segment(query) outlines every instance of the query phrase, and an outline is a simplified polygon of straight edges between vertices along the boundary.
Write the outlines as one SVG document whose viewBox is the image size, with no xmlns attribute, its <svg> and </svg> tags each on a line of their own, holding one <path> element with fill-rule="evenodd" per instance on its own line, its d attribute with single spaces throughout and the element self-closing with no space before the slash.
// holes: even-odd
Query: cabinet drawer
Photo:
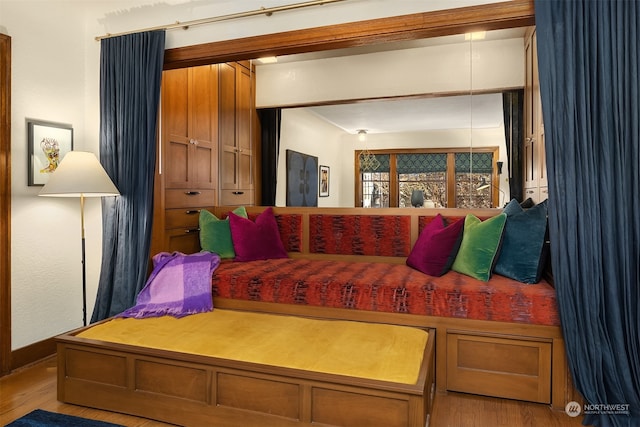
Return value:
<svg viewBox="0 0 640 427">
<path fill-rule="evenodd" d="M 183 208 L 192 207 L 194 208 L 204 206 L 211 206 L 215 205 L 215 197 L 216 195 L 215 190 L 193 189 L 194 190 L 186 189 L 173 189 L 171 190 L 166 190 L 166 196 L 165 204 L 167 208 Z"/>
<path fill-rule="evenodd" d="M 199 232 L 197 228 L 185 228 L 179 229 L 167 230 L 165 234 L 167 251 L 172 252 L 176 251 L 188 254 L 199 252 L 201 250 L 199 236 Z"/>
<path fill-rule="evenodd" d="M 181 208 L 179 209 L 167 209 L 165 212 L 165 228 L 169 229 L 176 228 L 197 228 L 199 225 L 199 215 L 201 210 L 206 208 Z"/>
<path fill-rule="evenodd" d="M 548 199 L 548 187 L 540 187 L 539 190 L 539 201 L 541 202 L 547 199 Z"/>
<path fill-rule="evenodd" d="M 254 190 L 245 190 L 239 189 L 237 190 L 221 190 L 221 196 L 220 205 L 229 206 L 239 206 L 254 205 Z"/>
<path fill-rule="evenodd" d="M 530 340 L 525 337 L 503 338 L 460 333 L 447 333 L 447 390 L 544 403 L 551 403 L 551 342 Z"/>
<path fill-rule="evenodd" d="M 536 203 L 540 202 L 539 197 L 539 190 L 536 186 L 531 188 L 525 188 L 524 191 L 524 199 L 530 198 Z"/>
</svg>

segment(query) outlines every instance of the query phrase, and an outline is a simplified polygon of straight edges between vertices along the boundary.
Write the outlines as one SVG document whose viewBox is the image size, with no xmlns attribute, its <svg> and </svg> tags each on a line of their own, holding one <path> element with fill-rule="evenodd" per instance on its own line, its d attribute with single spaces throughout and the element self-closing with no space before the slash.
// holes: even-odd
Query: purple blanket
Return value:
<svg viewBox="0 0 640 427">
<path fill-rule="evenodd" d="M 146 284 L 137 297 L 135 306 L 124 311 L 115 317 L 129 317 L 142 318 L 169 315 L 180 318 L 190 314 L 212 311 L 213 305 L 211 283 L 212 273 L 220 265 L 220 257 L 216 254 L 208 252 L 202 252 L 188 255 L 178 252 L 171 253 L 161 252 L 152 257 L 154 268 Z"/>
</svg>

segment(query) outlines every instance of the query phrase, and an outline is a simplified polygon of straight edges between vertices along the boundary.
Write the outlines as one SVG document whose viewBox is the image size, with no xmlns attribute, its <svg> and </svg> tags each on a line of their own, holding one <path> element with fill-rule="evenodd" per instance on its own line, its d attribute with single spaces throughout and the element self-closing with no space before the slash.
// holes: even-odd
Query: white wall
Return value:
<svg viewBox="0 0 640 427">
<path fill-rule="evenodd" d="M 330 198 L 319 198 L 319 206 L 332 207 L 353 207 L 355 202 L 355 153 L 364 149 L 415 148 L 444 148 L 469 147 L 471 139 L 475 148 L 499 146 L 499 161 L 506 163 L 506 150 L 503 126 L 484 129 L 474 129 L 472 135 L 469 129 L 452 129 L 415 132 L 368 134 L 366 142 L 360 142 L 357 137 L 321 120 L 304 108 L 283 109 L 280 159 L 279 157 L 276 206 L 286 206 L 286 173 L 285 150 L 290 149 L 319 157 L 319 164 L 331 166 Z M 509 191 L 509 180 L 501 179 L 500 186 L 506 195 Z M 509 176 L 506 166 L 503 170 L 503 178 Z"/>
<path fill-rule="evenodd" d="M 93 39 L 99 35 L 188 20 L 294 3 L 289 0 L 195 0 L 191 1 L 177 0 L 78 1 L 70 0 L 0 0 L 0 31 L 12 37 L 12 283 L 12 349 L 20 348 L 81 325 L 81 281 L 79 208 L 75 200 L 38 198 L 38 187 L 27 187 L 26 117 L 68 123 L 74 126 L 75 148 L 98 153 L 99 123 L 99 64 L 100 44 Z M 346 2 L 275 14 L 271 17 L 260 16 L 198 27 L 167 31 L 167 48 L 296 29 L 439 9 L 493 2 L 486 0 L 440 0 L 427 2 L 419 0 L 353 0 Z M 101 225 L 99 200 L 89 200 L 86 207 L 88 293 L 89 314 L 92 310 L 98 283 L 101 254 Z"/>
<path fill-rule="evenodd" d="M 318 165 L 330 166 L 329 197 L 318 197 L 318 207 L 325 207 L 340 206 L 343 193 L 346 189 L 340 173 L 344 168 L 342 164 L 342 157 L 343 151 L 340 145 L 344 131 L 320 119 L 312 113 L 305 109 L 284 109 L 282 113 L 282 119 L 280 147 L 278 167 L 276 198 L 276 206 L 286 206 L 286 150 L 291 149 L 309 155 L 318 157 Z M 349 205 L 353 206 L 353 200 Z"/>
<path fill-rule="evenodd" d="M 472 48 L 468 43 L 442 45 L 341 57 L 298 61 L 256 66 L 257 94 L 257 107 L 279 107 L 369 98 L 468 91 L 471 83 L 476 91 L 499 91 L 505 88 L 524 87 L 524 52 L 522 39 L 475 41 Z M 354 162 L 355 152 L 364 149 L 469 147 L 472 143 L 474 147 L 499 146 L 498 160 L 508 164 L 503 126 L 486 129 L 464 130 L 456 129 L 432 131 L 377 134 L 369 133 L 366 145 L 358 141 L 357 137 L 316 118 L 303 108 L 283 109 L 281 145 L 276 205 L 286 206 L 286 183 L 285 150 L 289 148 L 311 155 L 323 151 L 325 157 L 333 157 L 331 166 L 332 188 L 339 181 L 339 194 L 330 192 L 331 198 L 319 198 L 319 206 L 353 207 L 355 202 Z M 499 184 L 504 193 L 509 194 L 509 181 L 502 179 Z M 473 57 L 473 68 L 469 63 L 469 57 Z M 507 177 L 509 172 L 505 169 L 503 177 Z M 318 164 L 326 164 L 321 157 Z"/>
<path fill-rule="evenodd" d="M 472 90 L 479 91 L 489 91 L 524 86 L 524 52 L 522 39 L 515 39 L 484 41 L 474 41 L 472 45 L 465 43 L 463 34 L 457 44 L 451 44 L 341 57 L 299 61 L 256 66 L 256 107 L 264 107 L 301 105 L 334 101 L 425 94 L 452 93 Z M 471 68 L 469 59 L 472 55 L 474 60 Z"/>
</svg>

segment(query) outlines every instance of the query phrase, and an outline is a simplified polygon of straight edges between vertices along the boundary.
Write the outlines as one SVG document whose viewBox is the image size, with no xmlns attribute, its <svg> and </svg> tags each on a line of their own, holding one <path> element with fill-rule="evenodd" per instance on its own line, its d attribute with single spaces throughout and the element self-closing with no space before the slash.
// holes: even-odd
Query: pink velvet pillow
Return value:
<svg viewBox="0 0 640 427">
<path fill-rule="evenodd" d="M 439 213 L 422 231 L 406 261 L 407 265 L 426 274 L 433 276 L 441 276 L 450 270 L 460 245 L 464 224 L 464 219 L 461 219 L 450 225 L 445 227 L 445 221 Z"/>
<path fill-rule="evenodd" d="M 283 258 L 288 258 L 287 253 L 281 240 L 279 231 L 275 217 L 271 208 L 269 207 L 258 216 L 254 222 L 249 219 L 241 217 L 231 212 L 229 214 L 230 228 L 235 254 L 235 261 L 246 261 Z"/>
</svg>

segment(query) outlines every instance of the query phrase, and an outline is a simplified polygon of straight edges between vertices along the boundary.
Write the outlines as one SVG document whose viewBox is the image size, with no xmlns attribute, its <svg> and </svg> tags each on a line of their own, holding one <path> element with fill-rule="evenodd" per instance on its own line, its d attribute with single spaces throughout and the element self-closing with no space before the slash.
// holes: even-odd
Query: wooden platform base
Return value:
<svg viewBox="0 0 640 427">
<path fill-rule="evenodd" d="M 431 330 L 422 360 L 418 383 L 410 385 L 284 368 L 97 341 L 74 337 L 76 332 L 57 337 L 58 373 L 58 399 L 63 402 L 129 414 L 187 426 L 215 425 L 220 426 L 294 426 L 305 425 L 324 426 L 423 427 L 428 424 L 434 392 L 435 332 Z"/>
<path fill-rule="evenodd" d="M 436 388 L 438 392 L 455 391 L 548 404 L 554 409 L 563 411 L 567 402 L 577 399 L 568 371 L 562 332 L 560 326 L 550 326 L 416 315 L 403 313 L 391 313 L 300 305 L 283 304 L 219 298 L 214 298 L 214 305 L 218 308 L 314 317 L 395 324 L 436 330 Z"/>
</svg>

